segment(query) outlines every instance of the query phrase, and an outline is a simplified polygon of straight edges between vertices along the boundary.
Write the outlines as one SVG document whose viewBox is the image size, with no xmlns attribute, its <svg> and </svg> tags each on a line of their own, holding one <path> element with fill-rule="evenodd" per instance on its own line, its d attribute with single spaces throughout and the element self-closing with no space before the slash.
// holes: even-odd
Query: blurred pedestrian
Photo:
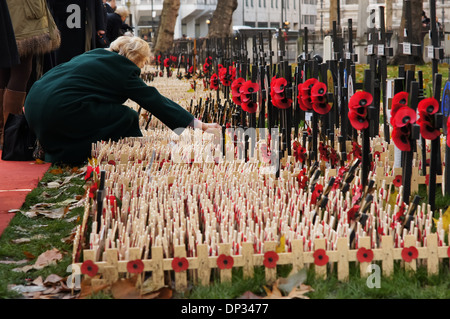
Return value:
<svg viewBox="0 0 450 319">
<path fill-rule="evenodd" d="M 5 17 L 5 20 L 1 19 L 1 35 L 4 31 L 8 32 L 7 13 L 8 11 L 14 32 L 8 33 L 9 37 L 2 39 L 2 47 L 1 52 L 9 51 L 11 55 L 9 59 L 1 59 L 0 78 L 0 84 L 1 104 L 2 112 L 1 116 L 2 128 L 2 139 L 4 139 L 4 127 L 9 114 L 22 114 L 24 102 L 27 92 L 27 85 L 31 75 L 33 66 L 33 57 L 48 53 L 58 48 L 60 44 L 60 35 L 55 23 L 49 11 L 45 0 L 36 0 L 32 1 L 20 0 L 1 0 L 1 7 L 0 16 Z M 11 37 L 14 36 L 17 50 L 17 56 L 14 49 L 11 45 Z"/>
</svg>

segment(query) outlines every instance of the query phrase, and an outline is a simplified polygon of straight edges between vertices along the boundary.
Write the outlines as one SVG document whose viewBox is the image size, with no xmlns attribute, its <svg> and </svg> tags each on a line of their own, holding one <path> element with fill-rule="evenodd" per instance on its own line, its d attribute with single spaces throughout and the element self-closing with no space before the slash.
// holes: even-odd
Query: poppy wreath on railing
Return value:
<svg viewBox="0 0 450 319">
<path fill-rule="evenodd" d="M 424 99 L 418 103 L 418 108 L 419 118 L 416 123 L 420 125 L 420 132 L 423 138 L 429 140 L 434 140 L 440 136 L 440 129 L 437 129 L 435 123 L 433 115 L 438 112 L 439 108 L 439 102 L 433 97 Z"/>
<path fill-rule="evenodd" d="M 234 79 L 235 81 L 236 77 L 236 69 L 233 67 L 231 66 L 227 68 L 223 67 L 219 69 L 219 78 L 222 84 L 223 85 L 227 87 L 230 86 Z"/>
<path fill-rule="evenodd" d="M 356 91 L 352 96 L 349 101 L 348 107 L 349 109 L 348 116 L 350 123 L 354 129 L 359 131 L 368 128 L 369 124 L 369 121 L 367 117 L 368 111 L 368 107 L 372 104 L 373 98 L 371 94 L 367 92 L 363 91 Z"/>
<path fill-rule="evenodd" d="M 204 63 L 203 66 L 203 71 L 206 75 L 207 74 L 210 72 L 211 68 L 212 59 L 210 56 L 206 58 Z"/>
<path fill-rule="evenodd" d="M 253 99 L 253 94 L 257 93 L 259 89 L 259 84 L 255 83 L 250 80 L 248 80 L 241 85 L 239 89 L 240 94 L 241 106 L 243 110 L 249 113 L 255 113 L 257 110 L 258 104 Z"/>
<path fill-rule="evenodd" d="M 321 114 L 326 114 L 330 111 L 332 107 L 330 103 L 328 103 L 327 91 L 327 87 L 325 83 L 321 82 L 316 82 L 312 87 L 310 93 L 311 91 L 311 100 L 313 109 L 316 113 Z"/>
<path fill-rule="evenodd" d="M 390 122 L 393 127 L 392 134 L 392 139 L 397 148 L 403 151 L 411 151 L 411 143 L 410 139 L 411 133 L 411 125 L 416 122 L 416 113 L 413 109 L 408 106 L 408 100 L 409 94 L 406 92 L 400 92 L 395 94 L 392 101 L 391 116 Z"/>
<path fill-rule="evenodd" d="M 218 90 L 219 88 L 219 79 L 216 73 L 212 74 L 212 75 L 210 79 L 210 89 L 213 90 Z"/>
<path fill-rule="evenodd" d="M 165 58 L 163 64 L 164 62 L 164 67 L 168 68 L 169 67 L 171 66 L 171 62 L 170 58 Z"/>
<path fill-rule="evenodd" d="M 307 80 L 303 83 L 298 84 L 298 93 L 297 97 L 299 104 L 300 109 L 304 111 L 309 111 L 313 110 L 313 105 L 311 95 L 311 90 L 314 85 L 319 82 L 316 78 L 312 78 Z"/>
<path fill-rule="evenodd" d="M 280 109 L 286 109 L 290 107 L 291 107 L 293 100 L 287 97 L 286 96 L 286 87 L 288 83 L 286 79 L 281 77 L 279 78 L 273 77 L 271 83 L 271 88 L 270 92 L 273 106 L 274 106 Z"/>
<path fill-rule="evenodd" d="M 240 77 L 236 79 L 231 83 L 231 87 L 232 93 L 231 91 L 232 96 L 232 100 L 236 105 L 241 106 L 240 87 L 245 83 L 245 79 L 241 77 Z"/>
</svg>

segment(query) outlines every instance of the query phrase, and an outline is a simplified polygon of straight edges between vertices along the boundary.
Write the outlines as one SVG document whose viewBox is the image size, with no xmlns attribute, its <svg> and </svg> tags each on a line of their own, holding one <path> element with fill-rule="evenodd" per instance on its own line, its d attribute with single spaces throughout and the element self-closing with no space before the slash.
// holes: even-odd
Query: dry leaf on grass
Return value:
<svg viewBox="0 0 450 319">
<path fill-rule="evenodd" d="M 301 284 L 300 287 L 294 287 L 290 293 L 286 296 L 282 294 L 282 292 L 278 289 L 277 284 L 276 282 L 272 287 L 272 291 L 268 287 L 264 286 L 264 288 L 267 294 L 268 295 L 262 299 L 308 299 L 310 298 L 304 295 L 309 292 L 314 291 L 311 287 L 307 285 Z"/>
<path fill-rule="evenodd" d="M 299 286 L 304 283 L 307 278 L 307 273 L 306 269 L 301 269 L 300 271 L 293 273 L 293 272 L 286 278 L 278 278 L 277 280 L 277 284 L 278 288 L 284 292 L 286 294 L 292 291 L 294 288 Z"/>
<path fill-rule="evenodd" d="M 47 251 L 41 254 L 37 259 L 34 265 L 35 270 L 36 269 L 41 269 L 51 264 L 54 264 L 62 259 L 63 257 L 62 253 L 58 250 L 59 249 L 54 248 L 52 249 Z"/>
</svg>

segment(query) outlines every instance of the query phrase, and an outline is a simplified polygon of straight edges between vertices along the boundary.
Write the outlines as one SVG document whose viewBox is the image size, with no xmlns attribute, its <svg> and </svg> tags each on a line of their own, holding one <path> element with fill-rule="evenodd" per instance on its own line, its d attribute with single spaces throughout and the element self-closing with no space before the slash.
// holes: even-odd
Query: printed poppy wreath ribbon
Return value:
<svg viewBox="0 0 450 319">
<path fill-rule="evenodd" d="M 184 257 L 174 257 L 171 264 L 172 268 L 175 272 L 179 272 L 187 270 L 189 266 L 189 261 Z"/>
</svg>

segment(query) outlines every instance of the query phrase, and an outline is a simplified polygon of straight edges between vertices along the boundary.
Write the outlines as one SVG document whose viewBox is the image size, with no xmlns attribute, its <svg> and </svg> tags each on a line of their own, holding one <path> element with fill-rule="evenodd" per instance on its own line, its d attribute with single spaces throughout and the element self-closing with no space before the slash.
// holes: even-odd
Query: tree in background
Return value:
<svg viewBox="0 0 450 319">
<path fill-rule="evenodd" d="M 164 0 L 160 20 L 155 47 L 154 50 L 156 55 L 157 54 L 163 53 L 171 50 L 173 45 L 176 20 L 178 16 L 180 5 L 180 0 Z"/>
<path fill-rule="evenodd" d="M 231 31 L 232 19 L 233 14 L 236 9 L 238 5 L 238 0 L 218 0 L 218 2 L 209 26 L 208 37 L 211 38 L 222 38 L 230 35 Z"/>
<path fill-rule="evenodd" d="M 406 2 L 409 1 L 411 8 L 411 30 L 409 30 L 409 42 L 412 44 L 421 45 L 423 38 L 422 16 L 423 8 L 423 0 L 408 0 L 403 2 L 402 15 L 400 27 L 398 31 L 398 41 L 399 45 L 395 55 L 388 64 L 394 65 L 413 64 L 419 65 L 424 64 L 424 62 L 422 53 L 415 55 L 411 55 L 411 56 L 403 54 L 402 46 L 400 44 L 404 42 L 405 38 L 404 34 L 404 30 L 407 24 Z"/>
</svg>

